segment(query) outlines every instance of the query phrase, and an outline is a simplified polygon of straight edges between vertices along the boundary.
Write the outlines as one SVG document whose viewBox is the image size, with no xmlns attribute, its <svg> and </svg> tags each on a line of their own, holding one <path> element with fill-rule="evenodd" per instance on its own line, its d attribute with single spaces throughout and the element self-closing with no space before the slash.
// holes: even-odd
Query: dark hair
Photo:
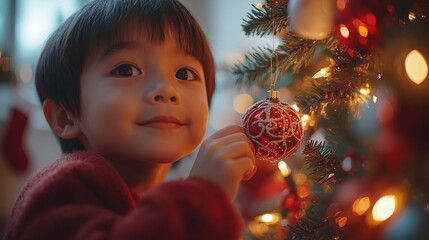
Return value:
<svg viewBox="0 0 429 240">
<path fill-rule="evenodd" d="M 41 102 L 48 98 L 54 101 L 62 106 L 75 116 L 80 117 L 80 79 L 85 57 L 94 50 L 100 50 L 122 40 L 138 27 L 142 33 L 150 42 L 161 43 L 171 34 L 181 48 L 197 58 L 202 64 L 204 71 L 208 101 L 210 105 L 215 86 L 215 76 L 214 61 L 206 38 L 201 28 L 189 11 L 177 0 L 93 0 L 79 11 L 66 20 L 49 38 L 41 54 L 36 70 L 35 79 L 37 91 Z M 62 151 L 66 153 L 76 150 L 84 150 L 83 144 L 78 139 L 63 139 L 59 138 Z"/>
</svg>

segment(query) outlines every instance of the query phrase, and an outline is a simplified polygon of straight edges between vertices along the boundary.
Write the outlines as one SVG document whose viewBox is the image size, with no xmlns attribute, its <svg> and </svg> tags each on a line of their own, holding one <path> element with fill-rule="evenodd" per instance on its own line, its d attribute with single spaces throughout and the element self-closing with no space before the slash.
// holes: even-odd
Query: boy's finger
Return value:
<svg viewBox="0 0 429 240">
<path fill-rule="evenodd" d="M 257 166 L 255 164 L 253 168 L 253 169 L 249 171 L 248 171 L 244 174 L 243 179 L 244 181 L 249 180 L 253 177 L 257 170 Z"/>
<path fill-rule="evenodd" d="M 238 125 L 230 125 L 218 131 L 209 137 L 209 138 L 214 139 L 220 138 L 224 136 L 239 132 L 244 132 L 242 127 L 241 127 Z"/>
</svg>

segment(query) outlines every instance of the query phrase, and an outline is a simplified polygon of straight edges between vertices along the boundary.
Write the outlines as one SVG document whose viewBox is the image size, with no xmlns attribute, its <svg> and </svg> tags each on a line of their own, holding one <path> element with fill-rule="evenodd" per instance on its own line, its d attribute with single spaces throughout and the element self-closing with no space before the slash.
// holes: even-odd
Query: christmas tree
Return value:
<svg viewBox="0 0 429 240">
<path fill-rule="evenodd" d="M 276 87 L 286 88 L 294 95 L 293 102 L 288 103 L 298 110 L 304 131 L 303 147 L 298 152 L 303 158 L 302 168 L 294 169 L 309 179 L 306 183 L 297 185 L 287 165 L 289 158 L 280 159 L 279 166 L 289 189 L 279 207 L 248 222 L 246 239 L 429 239 L 429 103 L 429 78 L 428 74 L 429 54 L 429 18 L 429 0 L 267 0 L 265 4 L 252 7 L 242 24 L 246 36 L 271 36 L 282 39 L 278 46 L 258 46 L 245 55 L 245 59 L 232 69 L 237 78 L 236 82 L 240 87 L 257 86 L 273 91 Z M 312 138 L 313 134 L 323 132 L 323 139 Z"/>
</svg>

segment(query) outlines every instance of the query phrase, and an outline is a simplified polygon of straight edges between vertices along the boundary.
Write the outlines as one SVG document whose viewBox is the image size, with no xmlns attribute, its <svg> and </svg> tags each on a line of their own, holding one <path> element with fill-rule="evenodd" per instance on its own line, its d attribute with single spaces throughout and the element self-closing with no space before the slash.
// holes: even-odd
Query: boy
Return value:
<svg viewBox="0 0 429 240">
<path fill-rule="evenodd" d="M 5 239 L 239 239 L 242 226 L 240 217 L 231 203 L 235 197 L 240 181 L 251 177 L 255 171 L 253 151 L 249 140 L 240 126 L 231 126 L 217 132 L 202 143 L 189 178 L 165 183 L 161 182 L 172 164 L 195 150 L 202 140 L 205 132 L 209 105 L 214 89 L 214 69 L 212 56 L 206 39 L 198 24 L 185 7 L 176 0 L 96 0 L 89 3 L 65 22 L 49 39 L 41 55 L 36 73 L 36 87 L 43 106 L 44 114 L 53 132 L 58 136 L 64 155 L 41 171 L 29 181 L 18 198 L 6 230 Z"/>
</svg>

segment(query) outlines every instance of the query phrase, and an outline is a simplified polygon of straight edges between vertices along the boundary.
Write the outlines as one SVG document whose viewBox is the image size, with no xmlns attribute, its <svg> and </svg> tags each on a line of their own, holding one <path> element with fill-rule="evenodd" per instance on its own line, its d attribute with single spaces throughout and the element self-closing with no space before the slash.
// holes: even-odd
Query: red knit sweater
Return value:
<svg viewBox="0 0 429 240">
<path fill-rule="evenodd" d="M 65 155 L 41 171 L 26 184 L 16 202 L 7 226 L 4 238 L 8 240 L 17 239 L 164 239 L 214 239 L 218 240 L 239 239 L 242 228 L 242 223 L 239 215 L 223 191 L 215 185 L 201 178 L 192 178 L 164 183 L 150 191 L 140 199 L 125 183 L 114 169 L 100 157 L 90 152 L 78 152 Z"/>
</svg>

